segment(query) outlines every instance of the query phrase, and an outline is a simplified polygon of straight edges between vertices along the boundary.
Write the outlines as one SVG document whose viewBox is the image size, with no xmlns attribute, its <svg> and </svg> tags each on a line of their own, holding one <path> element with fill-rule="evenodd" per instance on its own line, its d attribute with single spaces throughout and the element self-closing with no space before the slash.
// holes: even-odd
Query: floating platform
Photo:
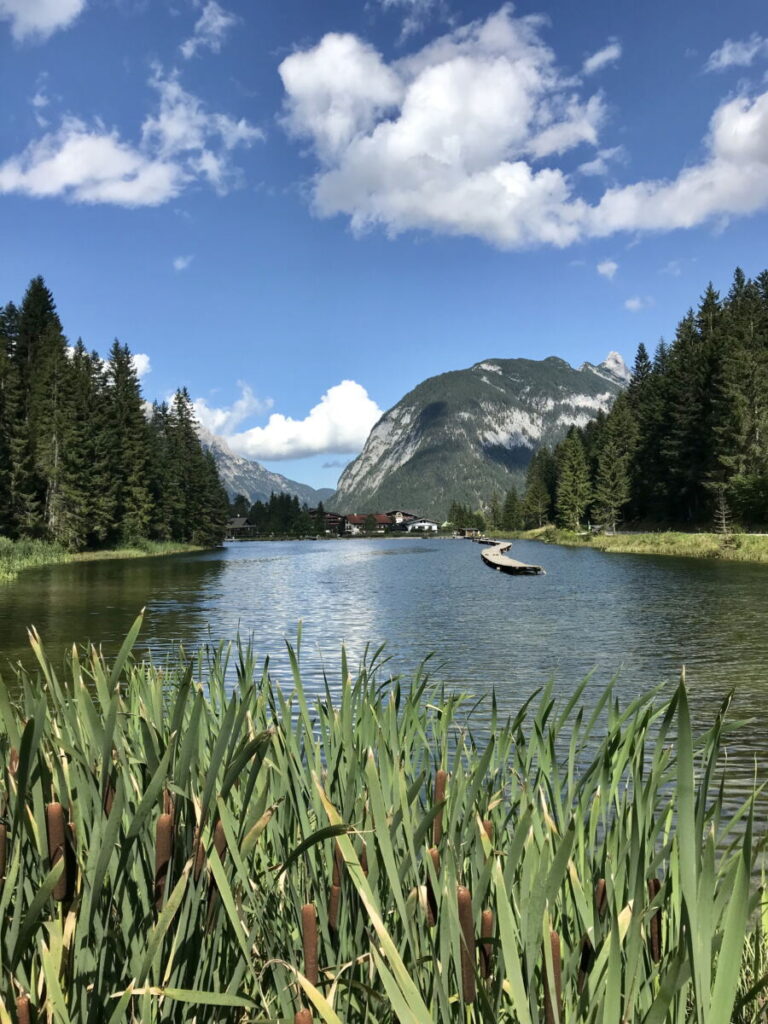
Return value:
<svg viewBox="0 0 768 1024">
<path fill-rule="evenodd" d="M 514 575 L 546 575 L 545 570 L 540 566 L 527 564 L 514 560 L 505 554 L 511 547 L 511 543 L 501 543 L 481 552 L 481 557 L 486 566 L 495 570 Z"/>
</svg>

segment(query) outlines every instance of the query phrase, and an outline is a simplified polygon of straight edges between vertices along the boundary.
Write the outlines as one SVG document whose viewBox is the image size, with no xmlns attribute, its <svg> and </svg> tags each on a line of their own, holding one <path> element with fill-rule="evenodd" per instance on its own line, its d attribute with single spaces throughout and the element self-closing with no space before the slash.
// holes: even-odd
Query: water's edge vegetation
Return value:
<svg viewBox="0 0 768 1024">
<path fill-rule="evenodd" d="M 62 563 L 165 556 L 174 554 L 199 552 L 207 549 L 199 546 L 168 541 L 138 541 L 130 545 L 110 550 L 99 550 L 84 552 L 73 552 L 58 543 L 40 540 L 23 540 L 13 541 L 5 537 L 0 537 L 0 583 L 14 581 L 24 569 L 33 568 Z"/>
<path fill-rule="evenodd" d="M 667 555 L 681 557 L 711 558 L 732 561 L 768 563 L 768 535 L 737 533 L 721 534 L 717 533 L 668 531 L 607 534 L 576 532 L 551 526 L 544 527 L 513 533 L 515 538 L 574 547 L 586 547 L 605 552 L 632 554 Z M 503 536 L 497 530 L 493 535 Z"/>
<path fill-rule="evenodd" d="M 353 672 L 342 652 L 339 684 L 310 699 L 301 676 L 300 643 L 289 650 L 293 681 L 284 690 L 244 647 L 208 649 L 174 666 L 135 662 L 131 652 L 141 624 L 138 619 L 116 659 L 110 663 L 95 649 L 73 653 L 62 674 L 55 670 L 33 632 L 36 673 L 19 668 L 13 689 L 0 683 L 0 886 L 0 1021 L 34 1008 L 38 1020 L 84 1022 L 281 1021 L 372 1022 L 646 1022 L 757 1022 L 768 983 L 762 893 L 754 884 L 765 842 L 752 836 L 753 795 L 735 814 L 725 808 L 721 749 L 731 730 L 724 704 L 705 736 L 693 739 L 684 683 L 671 695 L 656 691 L 621 709 L 609 688 L 590 712 L 581 707 L 582 686 L 561 706 L 547 687 L 533 696 L 512 720 L 502 722 L 492 701 L 490 737 L 472 734 L 472 700 L 440 692 L 422 667 L 407 684 L 389 677 L 378 650 Z"/>
</svg>

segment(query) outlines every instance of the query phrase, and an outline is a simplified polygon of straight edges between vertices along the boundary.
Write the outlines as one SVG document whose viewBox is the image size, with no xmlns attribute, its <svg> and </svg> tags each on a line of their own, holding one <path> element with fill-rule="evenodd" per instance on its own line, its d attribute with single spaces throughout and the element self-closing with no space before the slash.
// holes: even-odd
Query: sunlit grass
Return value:
<svg viewBox="0 0 768 1024">
<path fill-rule="evenodd" d="M 701 740 L 692 737 L 685 685 L 666 698 L 658 691 L 620 709 L 610 688 L 586 711 L 581 688 L 561 707 L 546 687 L 508 722 L 489 704 L 482 735 L 472 733 L 474 702 L 441 693 L 420 669 L 407 685 L 388 677 L 378 651 L 353 672 L 342 653 L 339 676 L 311 699 L 301 672 L 299 648 L 289 650 L 293 678 L 285 689 L 246 650 L 219 648 L 170 668 L 132 662 L 138 623 L 113 663 L 95 651 L 76 653 L 60 677 L 32 634 L 39 670 L 0 687 L 1 799 L 6 826 L 4 881 L 0 890 L 0 1022 L 18 999 L 28 998 L 41 1020 L 83 1022 L 325 1021 L 364 1024 L 589 1022 L 593 1024 L 758 1022 L 766 982 L 760 892 L 753 884 L 763 843 L 752 838 L 752 799 L 735 814 L 725 809 L 719 753 L 728 727 L 723 706 Z"/>
<path fill-rule="evenodd" d="M 668 531 L 641 533 L 621 533 L 614 535 L 603 535 L 579 534 L 549 526 L 516 534 L 521 539 L 530 539 L 570 546 L 587 546 L 597 550 L 618 553 L 665 555 L 684 557 L 715 558 L 734 561 L 768 562 L 768 536 L 734 533 L 726 535 L 711 533 L 691 533 Z"/>
<path fill-rule="evenodd" d="M 172 542 L 144 541 L 118 549 L 91 551 L 76 553 L 70 552 L 61 545 L 41 540 L 23 540 L 13 541 L 0 536 L 0 582 L 14 581 L 24 569 L 75 561 L 93 561 L 111 559 L 137 558 L 198 551 L 203 549 L 192 545 Z"/>
</svg>

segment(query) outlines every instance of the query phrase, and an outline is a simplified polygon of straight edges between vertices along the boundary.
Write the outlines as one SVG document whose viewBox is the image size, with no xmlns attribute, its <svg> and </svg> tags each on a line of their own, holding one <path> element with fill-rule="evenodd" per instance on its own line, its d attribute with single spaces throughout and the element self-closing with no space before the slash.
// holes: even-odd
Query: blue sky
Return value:
<svg viewBox="0 0 768 1024">
<path fill-rule="evenodd" d="M 737 264 L 753 275 L 768 266 L 768 11 L 763 0 L 628 4 L 609 1 L 507 4 L 432 0 L 0 0 L 0 301 L 20 298 L 30 277 L 41 272 L 53 291 L 68 335 L 104 352 L 116 335 L 141 357 L 145 394 L 160 399 L 184 383 L 197 401 L 200 418 L 242 453 L 315 486 L 333 486 L 341 467 L 361 446 L 375 417 L 425 377 L 494 357 L 558 355 L 577 365 L 619 350 L 630 362 L 638 344 L 667 336 L 710 279 L 724 291 Z"/>
</svg>

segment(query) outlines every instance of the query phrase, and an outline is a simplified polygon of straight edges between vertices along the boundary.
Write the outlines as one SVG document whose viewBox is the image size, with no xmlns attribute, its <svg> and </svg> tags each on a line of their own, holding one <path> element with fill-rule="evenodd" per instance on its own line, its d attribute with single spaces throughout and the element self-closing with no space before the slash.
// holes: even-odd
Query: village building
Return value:
<svg viewBox="0 0 768 1024">
<path fill-rule="evenodd" d="M 345 516 L 344 533 L 349 536 L 355 536 L 370 532 L 378 534 L 383 534 L 393 527 L 395 521 L 388 514 L 380 513 L 369 513 L 365 514 L 352 514 Z"/>
<path fill-rule="evenodd" d="M 437 532 L 439 528 L 439 524 L 435 521 L 423 517 L 413 519 L 406 524 L 405 528 L 407 532 Z"/>
</svg>

